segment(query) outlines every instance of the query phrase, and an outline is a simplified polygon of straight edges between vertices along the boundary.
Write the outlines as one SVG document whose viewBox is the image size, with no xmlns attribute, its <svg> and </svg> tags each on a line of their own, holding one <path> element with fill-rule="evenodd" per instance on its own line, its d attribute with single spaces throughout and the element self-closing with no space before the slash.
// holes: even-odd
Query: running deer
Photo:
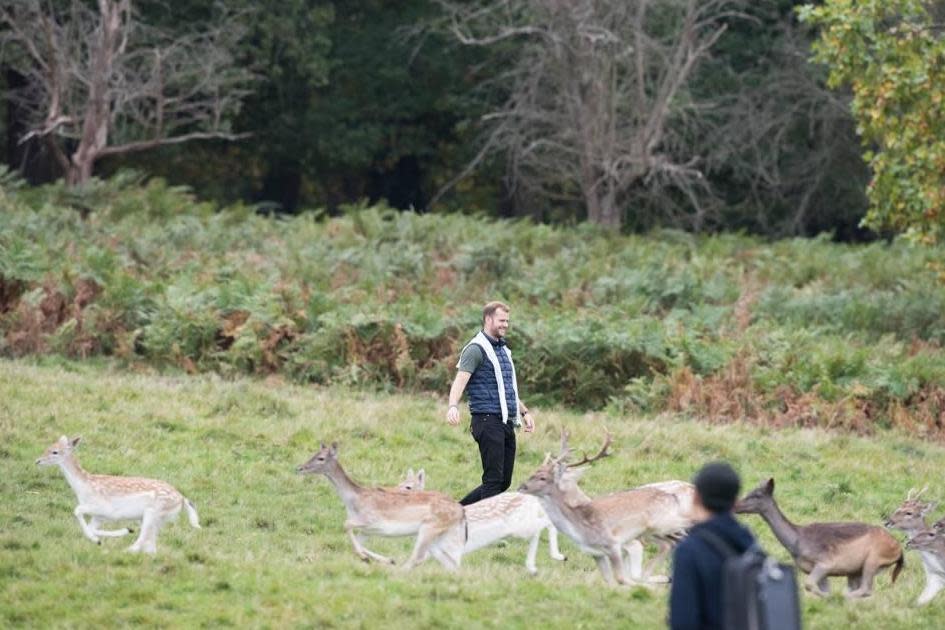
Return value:
<svg viewBox="0 0 945 630">
<path fill-rule="evenodd" d="M 885 524 L 888 528 L 903 531 L 910 539 L 929 529 L 926 522 L 926 516 L 934 507 L 933 503 L 918 500 L 925 488 L 917 493 L 913 489 L 909 492 L 905 500 L 887 520 Z M 926 576 L 926 585 L 916 601 L 917 605 L 924 605 L 930 602 L 938 592 L 945 588 L 945 556 L 923 548 L 921 549 L 907 544 L 907 548 L 915 548 L 919 550 Z"/>
<path fill-rule="evenodd" d="M 623 556 L 624 546 L 646 534 L 651 534 L 669 528 L 674 532 L 684 527 L 683 523 L 672 524 L 665 522 L 665 516 L 676 510 L 677 498 L 656 488 L 642 488 L 615 493 L 594 499 L 584 499 L 567 491 L 562 486 L 567 471 L 570 452 L 563 438 L 563 449 L 557 458 L 549 458 L 518 490 L 538 497 L 555 527 L 574 541 L 580 549 L 594 557 L 605 581 L 612 582 L 615 577 L 619 584 L 632 584 L 633 580 L 627 576 Z M 582 466 L 606 456 L 611 437 L 608 432 L 603 448 L 594 458 L 585 458 L 573 466 Z"/>
<path fill-rule="evenodd" d="M 297 467 L 299 474 L 324 474 L 333 485 L 347 510 L 347 518 L 344 525 L 358 556 L 365 561 L 373 560 L 393 565 L 393 560 L 366 548 L 361 537 L 366 534 L 390 537 L 416 536 L 416 542 L 410 556 L 404 565 L 404 569 L 409 570 L 431 555 L 450 571 L 456 570 L 460 567 L 465 537 L 466 525 L 463 507 L 447 496 L 436 492 L 363 487 L 352 481 L 342 468 L 337 458 L 338 444 L 334 443 L 329 447 L 324 445 L 304 464 Z"/>
<path fill-rule="evenodd" d="M 655 522 L 652 530 L 640 540 L 633 540 L 623 547 L 629 563 L 629 573 L 631 578 L 637 581 L 656 583 L 667 583 L 670 579 L 665 575 L 656 575 L 652 573 L 672 549 L 686 534 L 688 529 L 694 524 L 692 510 L 695 493 L 695 488 L 692 483 L 676 480 L 671 480 L 643 485 L 633 489 L 657 489 L 674 496 L 676 500 L 659 521 Z M 600 455 L 589 460 L 586 456 L 580 463 L 568 464 L 559 487 L 565 492 L 569 503 L 587 502 L 591 499 L 579 488 L 578 482 L 589 467 L 589 463 L 603 456 L 608 456 L 607 449 L 611 440 L 609 434 Z M 642 540 L 647 540 L 657 545 L 658 551 L 644 570 L 643 564 L 644 554 L 644 546 Z M 570 458 L 571 449 L 568 445 L 569 433 L 563 429 L 561 441 L 561 452 Z"/>
<path fill-rule="evenodd" d="M 874 577 L 883 569 L 893 565 L 892 579 L 894 583 L 903 566 L 904 556 L 900 543 L 882 527 L 856 522 L 832 523 L 815 523 L 804 526 L 798 526 L 790 522 L 780 510 L 774 498 L 774 479 L 768 479 L 736 503 L 735 512 L 741 514 L 758 514 L 766 521 L 781 544 L 789 551 L 799 569 L 810 575 L 805 582 L 806 589 L 817 595 L 829 594 L 828 576 L 846 576 L 848 583 L 848 598 L 871 596 Z"/>
<path fill-rule="evenodd" d="M 505 492 L 464 507 L 469 533 L 464 548 L 464 554 L 477 550 L 509 537 L 525 539 L 530 541 L 525 563 L 527 571 L 533 575 L 537 574 L 536 558 L 542 532 L 548 530 L 550 556 L 556 560 L 563 561 L 567 558 L 559 552 L 557 532 L 536 497 L 515 492 Z M 423 490 L 425 481 L 423 469 L 414 474 L 411 468 L 406 478 L 398 487 L 404 490 Z"/>
<path fill-rule="evenodd" d="M 36 460 L 36 464 L 42 466 L 58 465 L 79 501 L 74 513 L 85 536 L 95 543 L 101 544 L 101 537 L 122 537 L 132 532 L 126 528 L 111 530 L 101 529 L 103 521 L 136 520 L 141 522 L 139 537 L 127 550 L 133 552 L 156 553 L 158 534 L 163 525 L 177 518 L 182 508 L 186 510 L 190 524 L 195 528 L 200 528 L 198 515 L 192 502 L 165 481 L 144 478 L 88 474 L 79 464 L 74 451 L 82 438 L 76 437 L 71 440 L 63 435 Z M 91 518 L 87 523 L 86 514 Z"/>
</svg>

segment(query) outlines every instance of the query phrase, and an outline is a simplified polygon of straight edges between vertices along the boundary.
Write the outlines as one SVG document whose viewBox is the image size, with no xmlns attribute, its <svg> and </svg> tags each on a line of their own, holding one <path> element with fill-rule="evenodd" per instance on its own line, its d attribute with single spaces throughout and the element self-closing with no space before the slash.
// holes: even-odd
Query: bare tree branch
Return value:
<svg viewBox="0 0 945 630">
<path fill-rule="evenodd" d="M 73 184 L 87 180 L 96 161 L 105 156 L 141 151 L 159 146 L 209 138 L 233 140 L 245 135 L 233 133 L 227 126 L 247 94 L 251 74 L 236 64 L 232 54 L 244 33 L 242 16 L 219 6 L 217 22 L 193 28 L 187 32 L 174 33 L 143 23 L 135 13 L 132 0 L 99 0 L 93 5 L 83 0 L 71 0 L 68 4 L 21 0 L 8 7 L 9 0 L 0 0 L 0 26 L 0 47 L 9 63 L 26 78 L 26 86 L 4 96 L 35 115 L 21 141 L 42 136 L 67 172 L 67 180 Z"/>
</svg>

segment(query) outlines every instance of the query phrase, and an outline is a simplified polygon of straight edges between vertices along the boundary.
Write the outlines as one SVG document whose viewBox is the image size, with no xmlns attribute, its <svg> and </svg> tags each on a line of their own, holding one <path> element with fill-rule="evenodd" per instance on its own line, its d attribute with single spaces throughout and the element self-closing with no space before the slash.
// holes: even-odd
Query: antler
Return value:
<svg viewBox="0 0 945 630">
<path fill-rule="evenodd" d="M 568 442 L 570 436 L 569 432 L 566 428 L 562 427 L 561 432 L 561 444 L 560 451 L 557 457 L 553 458 L 556 462 L 563 462 L 570 458 L 572 452 Z"/>
<path fill-rule="evenodd" d="M 927 491 L 928 485 L 926 484 L 922 489 L 918 491 L 914 488 L 910 489 L 907 495 L 907 501 L 912 501 L 916 500 L 923 494 Z"/>
<path fill-rule="evenodd" d="M 610 455 L 608 449 L 612 440 L 612 434 L 605 429 L 606 439 L 600 451 L 592 458 L 588 458 L 586 453 L 581 461 L 573 464 L 569 464 L 567 468 L 574 468 L 592 463 L 597 460 Z"/>
</svg>

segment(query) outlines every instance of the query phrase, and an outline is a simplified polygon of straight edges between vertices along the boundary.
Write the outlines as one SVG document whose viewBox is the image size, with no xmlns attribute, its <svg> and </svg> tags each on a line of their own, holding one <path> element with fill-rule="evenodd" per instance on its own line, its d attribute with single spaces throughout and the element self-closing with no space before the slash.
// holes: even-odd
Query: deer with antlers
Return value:
<svg viewBox="0 0 945 630">
<path fill-rule="evenodd" d="M 804 586 L 815 595 L 829 595 L 828 576 L 845 576 L 848 581 L 848 598 L 866 597 L 872 594 L 873 580 L 879 571 L 893 565 L 892 580 L 893 584 L 905 563 L 901 545 L 882 527 L 856 522 L 834 523 L 815 523 L 804 526 L 795 525 L 782 513 L 774 498 L 774 479 L 768 479 L 737 502 L 734 511 L 738 514 L 758 514 L 767 522 L 775 536 L 792 556 L 799 569 L 809 574 Z"/>
<path fill-rule="evenodd" d="M 465 506 L 468 534 L 464 549 L 464 554 L 480 549 L 506 538 L 518 538 L 529 540 L 529 547 L 525 563 L 527 571 L 533 575 L 537 574 L 536 558 L 542 532 L 548 530 L 550 556 L 556 560 L 563 561 L 567 558 L 559 551 L 557 531 L 536 498 L 532 496 L 515 492 L 505 492 Z M 425 489 L 425 476 L 422 468 L 415 474 L 411 468 L 404 481 L 397 488 L 409 491 Z"/>
<path fill-rule="evenodd" d="M 684 529 L 687 525 L 683 522 L 669 523 L 666 516 L 675 514 L 679 502 L 673 495 L 655 488 L 637 488 L 590 499 L 582 492 L 575 492 L 576 484 L 570 486 L 566 478 L 571 454 L 566 433 L 562 436 L 562 450 L 556 458 L 548 457 L 529 479 L 520 486 L 519 491 L 537 496 L 555 527 L 574 541 L 581 550 L 593 556 L 605 581 L 632 585 L 633 579 L 627 575 L 623 555 L 625 546 L 644 535 Z M 590 459 L 586 456 L 580 461 L 569 465 L 575 468 L 587 465 L 607 456 L 612 436 L 607 432 L 604 444 L 599 453 Z"/>
<path fill-rule="evenodd" d="M 885 527 L 902 531 L 910 538 L 910 542 L 921 534 L 928 532 L 935 534 L 935 530 L 928 527 L 926 517 L 933 508 L 935 503 L 920 500 L 921 495 L 927 490 L 927 486 L 920 491 L 910 490 L 905 500 L 886 521 Z M 907 548 L 918 549 L 926 576 L 926 583 L 916 602 L 920 606 L 930 602 L 938 592 L 945 588 L 945 555 L 924 546 L 911 545 L 907 543 Z"/>
<path fill-rule="evenodd" d="M 323 442 L 320 449 L 305 463 L 297 467 L 299 474 L 323 474 L 331 482 L 346 508 L 347 516 L 344 526 L 358 556 L 365 561 L 373 560 L 392 565 L 394 560 L 365 548 L 362 536 L 368 534 L 391 537 L 416 536 L 416 543 L 403 569 L 409 570 L 431 555 L 449 570 L 454 571 L 460 567 L 466 535 L 466 522 L 463 506 L 446 495 L 436 492 L 364 487 L 354 482 L 345 472 L 337 458 L 338 446 L 336 442 L 327 447 Z"/>
<path fill-rule="evenodd" d="M 74 513 L 85 536 L 95 543 L 100 545 L 102 537 L 122 537 L 132 532 L 128 529 L 107 530 L 101 528 L 103 521 L 128 520 L 141 521 L 139 538 L 127 549 L 132 552 L 156 553 L 158 534 L 163 525 L 175 519 L 182 509 L 186 510 L 190 524 L 195 528 L 200 528 L 198 516 L 194 504 L 168 483 L 159 480 L 134 477 L 89 474 L 79 464 L 74 451 L 81 439 L 77 437 L 70 440 L 66 436 L 62 436 L 47 449 L 35 464 L 42 466 L 56 465 L 61 469 L 79 501 Z M 91 517 L 87 523 L 86 516 Z"/>
<path fill-rule="evenodd" d="M 638 540 L 633 540 L 623 547 L 627 556 L 629 574 L 632 580 L 656 583 L 665 583 L 669 581 L 668 576 L 653 574 L 654 570 L 680 540 L 685 537 L 687 531 L 694 523 L 692 510 L 695 493 L 695 488 L 692 483 L 676 480 L 641 485 L 633 489 L 656 489 L 674 496 L 676 500 L 675 504 L 671 504 L 661 520 L 655 523 L 656 527 Z M 583 461 L 567 464 L 560 485 L 570 503 L 574 504 L 592 500 L 579 487 L 578 483 L 593 461 L 610 454 L 606 451 L 610 444 L 609 435 L 600 454 L 591 459 L 585 455 Z M 658 552 L 644 569 L 644 540 L 657 544 Z M 571 450 L 568 444 L 570 435 L 567 429 L 562 429 L 560 452 L 570 457 Z M 547 464 L 551 456 L 548 456 L 543 464 Z"/>
</svg>

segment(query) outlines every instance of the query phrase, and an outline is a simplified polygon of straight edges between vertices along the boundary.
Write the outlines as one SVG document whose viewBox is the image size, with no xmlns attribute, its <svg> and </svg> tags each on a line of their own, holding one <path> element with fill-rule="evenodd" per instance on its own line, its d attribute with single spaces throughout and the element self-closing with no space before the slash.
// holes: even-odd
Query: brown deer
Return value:
<svg viewBox="0 0 945 630">
<path fill-rule="evenodd" d="M 403 567 L 408 570 L 431 555 L 450 571 L 460 568 L 465 538 L 466 525 L 463 507 L 448 496 L 435 492 L 363 487 L 354 482 L 345 472 L 337 459 L 338 445 L 334 442 L 330 447 L 324 445 L 304 464 L 297 467 L 299 474 L 324 474 L 333 485 L 348 512 L 345 526 L 356 553 L 364 561 L 374 560 L 392 565 L 394 560 L 365 548 L 362 538 L 363 534 L 393 537 L 416 536 L 415 547 Z"/>
<path fill-rule="evenodd" d="M 919 498 L 925 489 L 917 493 L 913 489 L 909 492 L 906 499 L 887 520 L 885 524 L 887 528 L 901 530 L 911 539 L 929 530 L 926 520 L 926 516 L 934 507 L 933 503 L 920 501 Z M 907 548 L 918 549 L 926 576 L 926 583 L 916 602 L 919 605 L 924 605 L 931 601 L 939 591 L 945 588 L 945 555 L 923 548 L 911 546 L 907 542 Z M 933 528 L 932 533 L 937 532 Z"/>
<path fill-rule="evenodd" d="M 71 440 L 63 435 L 36 460 L 36 464 L 42 466 L 58 465 L 76 495 L 78 503 L 74 513 L 84 534 L 94 543 L 101 544 L 101 537 L 120 537 L 131 533 L 129 529 L 101 530 L 102 521 L 127 520 L 141 521 L 140 535 L 127 551 L 156 554 L 158 534 L 163 525 L 177 518 L 182 508 L 186 510 L 190 524 L 196 528 L 200 527 L 197 513 L 192 502 L 166 482 L 147 478 L 89 474 L 79 464 L 73 451 L 82 438 L 76 437 Z M 91 519 L 86 522 L 86 515 Z"/>
<path fill-rule="evenodd" d="M 634 580 L 656 583 L 666 583 L 670 579 L 664 575 L 654 575 L 653 571 L 679 541 L 686 536 L 686 531 L 694 524 L 692 509 L 695 493 L 695 488 L 692 483 L 676 480 L 645 484 L 633 489 L 657 489 L 672 495 L 676 498 L 676 503 L 655 526 L 653 530 L 639 540 L 633 540 L 623 547 L 627 555 L 629 576 Z M 559 485 L 566 495 L 566 500 L 572 504 L 591 501 L 578 484 L 582 476 L 589 468 L 588 464 L 602 457 L 610 456 L 607 450 L 612 437 L 607 432 L 607 438 L 600 454 L 590 459 L 585 455 L 583 460 L 576 463 L 568 464 Z M 658 546 L 658 552 L 644 569 L 644 539 L 654 543 Z M 569 434 L 567 430 L 562 430 L 561 451 L 564 457 L 570 457 Z"/>
<path fill-rule="evenodd" d="M 621 584 L 633 584 L 624 567 L 623 550 L 624 546 L 646 534 L 666 529 L 665 515 L 674 512 L 678 500 L 672 495 L 654 488 L 643 488 L 615 493 L 594 499 L 586 499 L 563 488 L 563 480 L 567 471 L 570 452 L 564 438 L 562 451 L 557 458 L 548 458 L 518 490 L 538 497 L 548 516 L 557 529 L 573 540 L 581 550 L 593 556 L 606 582 L 615 580 Z M 593 458 L 586 458 L 573 466 L 581 466 L 606 456 L 611 437 L 608 433 L 603 449 Z M 682 523 L 671 528 L 675 531 L 684 528 Z"/>
<path fill-rule="evenodd" d="M 846 576 L 848 581 L 848 597 L 866 597 L 872 594 L 873 580 L 879 571 L 894 564 L 892 579 L 893 584 L 903 566 L 904 558 L 900 544 L 882 527 L 856 522 L 834 523 L 815 523 L 804 526 L 795 525 L 782 513 L 774 498 L 775 480 L 768 479 L 736 503 L 735 512 L 741 514 L 758 514 L 768 523 L 777 539 L 791 554 L 798 568 L 809 575 L 805 583 L 807 590 L 818 595 L 829 594 L 828 576 Z"/>
</svg>

